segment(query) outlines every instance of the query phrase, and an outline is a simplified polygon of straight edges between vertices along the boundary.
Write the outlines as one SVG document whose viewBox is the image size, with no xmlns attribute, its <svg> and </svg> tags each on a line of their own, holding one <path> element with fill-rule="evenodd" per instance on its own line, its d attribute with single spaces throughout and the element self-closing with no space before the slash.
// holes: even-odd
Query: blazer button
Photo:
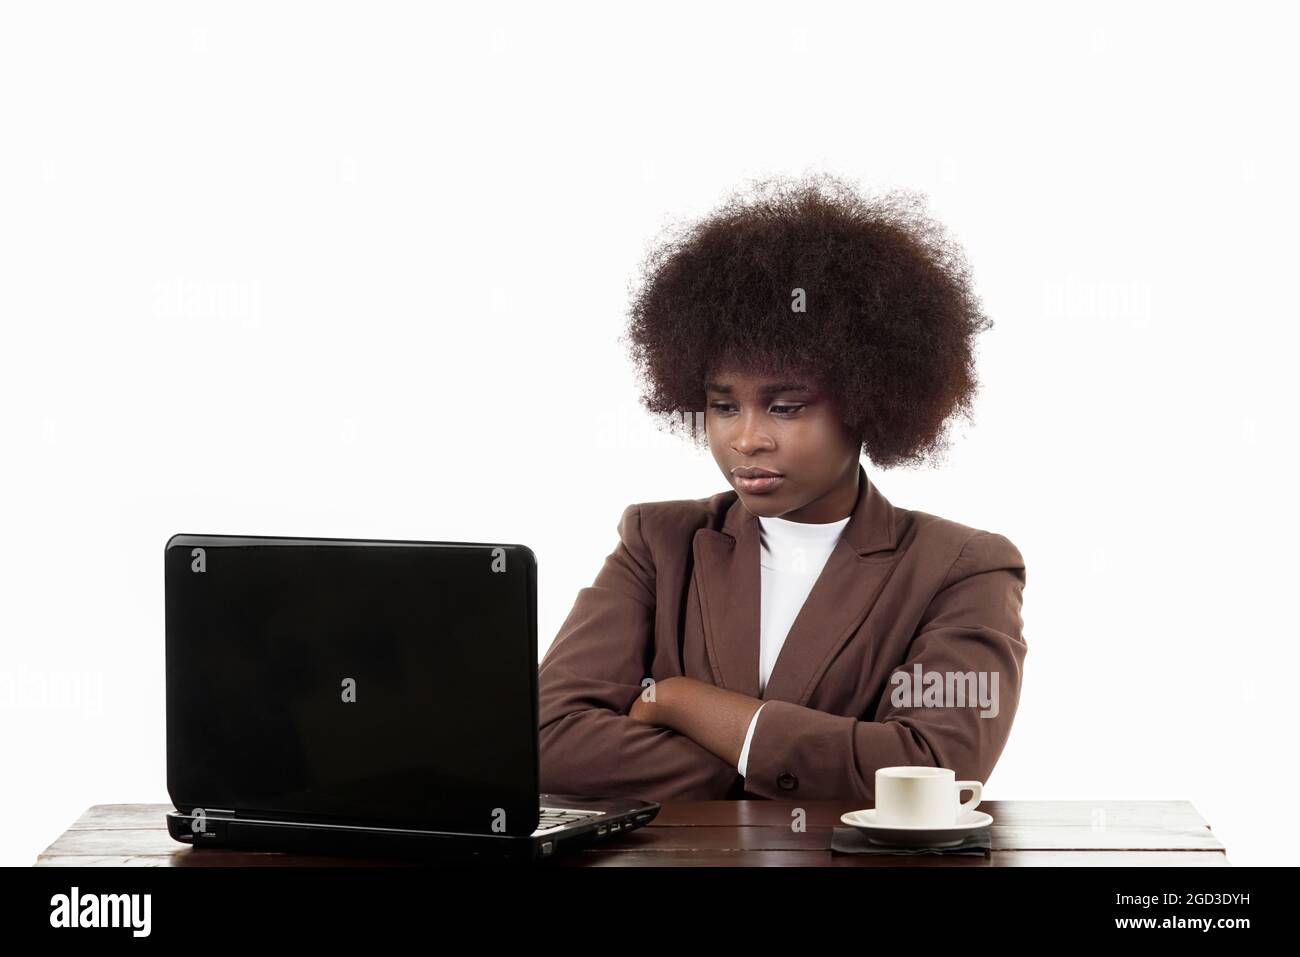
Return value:
<svg viewBox="0 0 1300 957">
<path fill-rule="evenodd" d="M 788 790 L 793 789 L 797 787 L 798 781 L 797 777 L 792 773 L 788 771 L 784 771 L 777 777 L 777 783 L 780 788 Z"/>
</svg>

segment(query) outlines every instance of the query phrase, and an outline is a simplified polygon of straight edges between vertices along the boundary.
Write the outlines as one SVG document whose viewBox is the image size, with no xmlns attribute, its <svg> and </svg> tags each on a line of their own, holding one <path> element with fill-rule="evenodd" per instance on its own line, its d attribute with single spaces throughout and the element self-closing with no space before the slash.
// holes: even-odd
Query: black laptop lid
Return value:
<svg viewBox="0 0 1300 957">
<path fill-rule="evenodd" d="M 536 563 L 532 551 L 519 545 L 175 535 L 165 547 L 167 776 L 169 794 L 179 810 L 228 809 L 249 816 L 485 833 L 531 834 L 538 822 Z"/>
</svg>

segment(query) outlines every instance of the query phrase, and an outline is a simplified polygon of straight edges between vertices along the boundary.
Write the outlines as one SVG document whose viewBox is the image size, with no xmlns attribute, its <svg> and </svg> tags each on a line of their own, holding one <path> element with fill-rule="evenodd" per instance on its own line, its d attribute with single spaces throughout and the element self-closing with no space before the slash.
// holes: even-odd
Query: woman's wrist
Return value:
<svg viewBox="0 0 1300 957">
<path fill-rule="evenodd" d="M 652 680 L 638 696 L 629 713 L 631 717 L 646 723 L 672 727 L 673 714 L 671 702 L 674 683 L 681 680 L 674 676 L 660 680 Z"/>
</svg>

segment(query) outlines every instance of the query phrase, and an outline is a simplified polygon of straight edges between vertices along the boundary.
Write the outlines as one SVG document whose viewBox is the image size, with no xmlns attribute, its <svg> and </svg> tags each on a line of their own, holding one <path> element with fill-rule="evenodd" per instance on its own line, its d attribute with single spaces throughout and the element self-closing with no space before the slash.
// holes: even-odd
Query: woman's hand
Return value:
<svg viewBox="0 0 1300 957">
<path fill-rule="evenodd" d="M 642 696 L 638 696 L 631 708 L 629 712 L 629 717 L 648 724 L 653 724 L 654 722 L 652 717 L 653 703 L 645 701 Z"/>
<path fill-rule="evenodd" d="M 658 724 L 664 694 L 671 691 L 671 684 L 679 679 L 674 676 L 649 684 L 635 700 L 629 712 L 629 717 L 647 724 Z M 654 700 L 646 700 L 652 696 Z"/>
<path fill-rule="evenodd" d="M 690 738 L 710 752 L 734 765 L 738 760 L 748 727 L 763 700 L 715 686 L 707 682 L 684 676 L 672 676 L 644 689 L 633 703 L 628 715 L 637 720 L 669 729 Z M 655 700 L 647 701 L 652 687 Z"/>
</svg>

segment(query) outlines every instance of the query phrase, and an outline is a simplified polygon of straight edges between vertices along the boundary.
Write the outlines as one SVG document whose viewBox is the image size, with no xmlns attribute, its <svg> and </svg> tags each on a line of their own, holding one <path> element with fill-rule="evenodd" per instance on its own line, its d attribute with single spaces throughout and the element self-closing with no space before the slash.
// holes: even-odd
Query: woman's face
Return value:
<svg viewBox="0 0 1300 957">
<path fill-rule="evenodd" d="M 860 442 L 850 435 L 827 396 L 810 380 L 747 375 L 735 372 L 718 372 L 706 381 L 706 431 L 711 451 L 724 476 L 735 487 L 744 506 L 756 515 L 810 523 L 829 523 L 849 516 L 857 499 Z M 774 472 L 780 477 L 745 479 L 746 470 Z"/>
</svg>

